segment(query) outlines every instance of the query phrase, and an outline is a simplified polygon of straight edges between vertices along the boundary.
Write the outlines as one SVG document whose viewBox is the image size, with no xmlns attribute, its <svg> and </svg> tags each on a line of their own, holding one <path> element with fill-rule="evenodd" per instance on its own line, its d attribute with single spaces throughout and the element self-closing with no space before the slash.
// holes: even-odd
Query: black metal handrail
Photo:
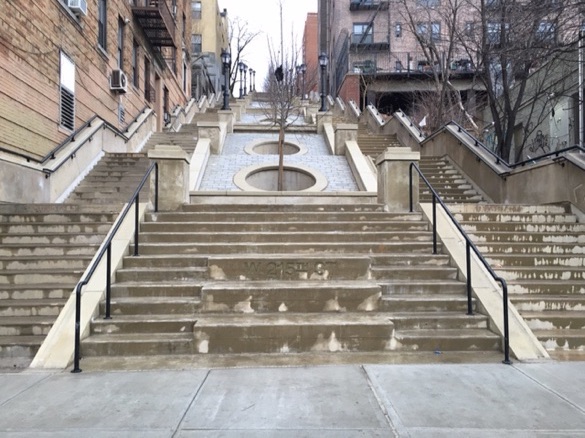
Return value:
<svg viewBox="0 0 585 438">
<path fill-rule="evenodd" d="M 139 256 L 139 196 L 141 191 L 153 170 L 155 171 L 155 184 L 154 211 L 158 211 L 158 165 L 156 162 L 151 164 L 134 193 L 119 216 L 117 221 L 101 248 L 96 258 L 94 258 L 89 270 L 82 280 L 80 280 L 75 289 L 76 298 L 75 319 L 74 352 L 74 364 L 72 373 L 78 373 L 82 371 L 79 366 L 80 358 L 80 331 L 81 309 L 81 290 L 83 286 L 87 285 L 102 259 L 105 253 L 106 257 L 106 312 L 105 319 L 111 319 L 110 308 L 111 310 L 111 244 L 122 223 L 132 206 L 134 205 L 135 214 L 134 221 L 134 256 Z"/>
<path fill-rule="evenodd" d="M 473 142 L 474 146 L 479 147 L 492 156 L 497 164 L 502 164 L 511 169 L 513 169 L 524 166 L 554 156 L 558 157 L 560 154 L 576 150 L 585 153 L 585 148 L 578 145 L 575 145 L 554 151 L 515 163 L 510 164 L 487 147 L 456 122 L 453 121 L 449 123 L 456 126 L 458 131 L 466 134 Z"/>
<path fill-rule="evenodd" d="M 471 262 L 471 251 L 472 249 L 478 258 L 493 278 L 502 285 L 503 309 L 503 318 L 504 358 L 503 363 L 507 364 L 511 364 L 509 352 L 509 331 L 508 290 L 506 281 L 501 277 L 497 275 L 467 234 L 449 210 L 444 202 L 433 188 L 416 164 L 417 163 L 411 162 L 409 172 L 409 193 L 410 211 L 413 212 L 413 169 L 415 169 L 432 194 L 432 216 L 433 238 L 433 254 L 437 254 L 437 234 L 436 205 L 438 201 L 444 210 L 466 241 L 467 300 L 467 315 L 473 315 L 472 304 Z"/>
</svg>

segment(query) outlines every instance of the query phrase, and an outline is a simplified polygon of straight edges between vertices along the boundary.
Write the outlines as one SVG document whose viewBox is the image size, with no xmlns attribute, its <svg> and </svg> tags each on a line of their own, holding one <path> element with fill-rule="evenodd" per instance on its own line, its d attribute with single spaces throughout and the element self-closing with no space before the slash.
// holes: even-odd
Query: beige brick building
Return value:
<svg viewBox="0 0 585 438">
<path fill-rule="evenodd" d="M 149 113 L 148 129 L 160 130 L 176 108 L 183 107 L 190 101 L 191 85 L 189 43 L 191 24 L 190 0 L 35 0 L 2 2 L 0 10 L 0 133 L 0 163 L 3 179 L 7 178 L 15 188 L 8 193 L 3 189 L 0 201 L 52 201 L 61 189 L 47 186 L 52 164 L 75 140 L 74 134 L 81 132 L 88 122 L 102 123 L 110 127 L 111 132 L 127 133 L 137 119 Z M 68 173 L 81 171 L 86 163 L 78 162 L 77 170 L 69 169 Z M 97 136 L 93 134 L 87 144 L 98 142 Z M 129 143 L 126 148 L 138 147 Z M 15 182 L 14 175 L 21 175 Z M 85 161 L 92 159 L 89 153 Z"/>
</svg>

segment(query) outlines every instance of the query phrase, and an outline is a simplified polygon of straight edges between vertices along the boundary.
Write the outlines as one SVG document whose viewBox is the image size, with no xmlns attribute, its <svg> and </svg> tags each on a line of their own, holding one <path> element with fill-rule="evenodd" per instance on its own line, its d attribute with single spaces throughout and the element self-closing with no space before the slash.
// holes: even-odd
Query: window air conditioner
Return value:
<svg viewBox="0 0 585 438">
<path fill-rule="evenodd" d="M 78 14 L 87 15 L 87 0 L 67 0 L 67 4 L 70 9 L 75 13 Z"/>
<path fill-rule="evenodd" d="M 124 93 L 127 91 L 127 78 L 125 74 L 122 70 L 113 70 L 110 79 L 110 88 L 112 91 L 116 91 Z"/>
</svg>

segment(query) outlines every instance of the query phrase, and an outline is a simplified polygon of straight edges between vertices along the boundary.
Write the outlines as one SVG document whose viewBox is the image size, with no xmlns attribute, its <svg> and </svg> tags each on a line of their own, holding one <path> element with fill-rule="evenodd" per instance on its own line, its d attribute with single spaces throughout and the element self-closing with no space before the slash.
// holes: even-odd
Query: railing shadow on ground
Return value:
<svg viewBox="0 0 585 438">
<path fill-rule="evenodd" d="M 433 188 L 416 163 L 412 162 L 409 169 L 409 202 L 410 212 L 414 212 L 413 197 L 413 170 L 415 170 L 432 194 L 432 223 L 433 245 L 433 254 L 437 254 L 437 220 L 436 208 L 437 202 L 442 206 L 444 211 L 461 234 L 466 242 L 466 265 L 467 315 L 473 315 L 472 302 L 471 253 L 473 251 L 481 263 L 487 270 L 494 280 L 500 283 L 502 287 L 503 315 L 503 340 L 504 358 L 503 363 L 508 364 L 512 363 L 510 359 L 509 328 L 508 290 L 506 281 L 502 277 L 498 276 L 483 256 L 479 250 L 449 210 L 444 202 Z"/>
<path fill-rule="evenodd" d="M 134 247 L 133 256 L 139 256 L 139 206 L 140 192 L 145 185 L 153 171 L 155 172 L 154 183 L 154 211 L 158 211 L 158 164 L 155 162 L 149 167 L 138 186 L 123 210 L 120 214 L 116 223 L 101 247 L 101 249 L 97 255 L 93 260 L 85 275 L 76 286 L 75 292 L 76 296 L 75 309 L 74 357 L 72 373 L 78 373 L 82 371 L 80 367 L 81 308 L 82 290 L 83 286 L 87 285 L 104 256 L 106 256 L 106 292 L 105 319 L 111 319 L 111 251 L 112 241 L 116 235 L 123 221 L 133 206 L 135 214 L 134 221 Z"/>
</svg>

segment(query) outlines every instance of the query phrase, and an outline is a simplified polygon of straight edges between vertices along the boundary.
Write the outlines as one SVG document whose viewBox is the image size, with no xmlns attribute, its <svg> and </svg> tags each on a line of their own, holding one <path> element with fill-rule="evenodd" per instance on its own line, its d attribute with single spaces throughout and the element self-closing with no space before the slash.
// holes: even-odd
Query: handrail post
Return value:
<svg viewBox="0 0 585 438">
<path fill-rule="evenodd" d="M 410 212 L 413 212 L 413 179 L 412 172 L 414 163 L 411 162 L 409 168 L 409 202 Z"/>
<path fill-rule="evenodd" d="M 154 162 L 155 180 L 155 193 L 154 212 L 158 212 L 159 191 L 159 169 L 158 162 Z"/>
<path fill-rule="evenodd" d="M 81 289 L 85 282 L 81 282 L 77 284 L 76 290 L 75 317 L 74 346 L 74 365 L 71 373 L 79 373 L 82 371 L 80 367 L 80 330 L 81 308 Z"/>
<path fill-rule="evenodd" d="M 436 221 L 437 223 L 436 216 L 436 197 L 434 193 L 433 192 L 432 199 L 432 206 L 433 228 L 433 254 L 437 254 L 437 226 Z"/>
<path fill-rule="evenodd" d="M 503 309 L 504 341 L 504 355 L 505 355 L 503 363 L 506 364 L 511 364 L 510 356 L 509 335 L 509 327 L 508 304 L 508 291 L 506 282 L 502 279 L 499 279 L 502 286 L 503 296 Z"/>
<path fill-rule="evenodd" d="M 473 315 L 472 300 L 472 289 L 471 268 L 471 254 L 470 250 L 471 248 L 470 244 L 468 240 L 466 240 L 466 257 L 467 279 L 467 315 Z"/>
<path fill-rule="evenodd" d="M 134 228 L 134 256 L 138 256 L 139 254 L 138 248 L 139 242 L 139 193 L 136 194 L 135 203 Z"/>
<path fill-rule="evenodd" d="M 106 255 L 106 296 L 105 311 L 105 315 L 104 319 L 111 319 L 111 241 L 108 245 Z"/>
</svg>

